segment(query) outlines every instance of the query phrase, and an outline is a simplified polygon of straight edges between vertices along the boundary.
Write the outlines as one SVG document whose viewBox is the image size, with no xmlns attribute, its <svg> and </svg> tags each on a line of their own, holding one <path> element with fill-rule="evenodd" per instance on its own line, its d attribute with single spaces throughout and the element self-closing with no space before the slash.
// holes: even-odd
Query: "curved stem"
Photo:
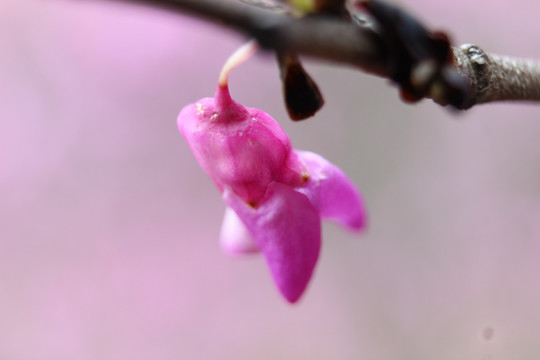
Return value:
<svg viewBox="0 0 540 360">
<path fill-rule="evenodd" d="M 228 78 L 231 71 L 239 65 L 251 57 L 258 49 L 258 44 L 254 41 L 250 41 L 241 47 L 236 50 L 227 60 L 222 69 L 220 73 L 218 82 L 219 86 L 223 87 L 227 87 L 228 83 Z"/>
</svg>

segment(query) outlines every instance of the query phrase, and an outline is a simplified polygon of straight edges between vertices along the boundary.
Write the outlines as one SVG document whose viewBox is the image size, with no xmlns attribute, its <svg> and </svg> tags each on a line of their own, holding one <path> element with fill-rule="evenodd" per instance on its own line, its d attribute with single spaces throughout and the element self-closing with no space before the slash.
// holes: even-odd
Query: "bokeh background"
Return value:
<svg viewBox="0 0 540 360">
<path fill-rule="evenodd" d="M 314 119 L 299 123 L 289 121 L 283 108 L 277 69 L 271 56 L 258 55 L 231 74 L 232 97 L 246 105 L 261 108 L 279 120 L 297 148 L 318 152 L 344 169 L 361 189 L 369 210 L 369 229 L 362 235 L 349 234 L 332 224 L 324 224 L 323 253 L 308 291 L 297 305 L 291 306 L 280 297 L 260 256 L 233 259 L 221 252 L 218 237 L 224 207 L 216 188 L 198 166 L 175 125 L 180 108 L 202 97 L 212 96 L 222 63 L 245 39 L 217 26 L 157 10 L 93 0 L 0 0 L 0 360 L 173 359 L 535 359 L 540 357 L 540 121 L 540 107 L 526 104 L 497 104 L 480 106 L 462 114 L 453 114 L 428 101 L 412 106 L 400 102 L 396 89 L 385 81 L 352 69 L 306 60 L 306 65 L 325 94 L 326 106 Z M 474 42 L 494 53 L 540 58 L 538 15 L 540 4 L 537 0 L 447 1 L 410 0 L 401 2 L 429 24 L 450 31 L 456 43 Z"/>
</svg>

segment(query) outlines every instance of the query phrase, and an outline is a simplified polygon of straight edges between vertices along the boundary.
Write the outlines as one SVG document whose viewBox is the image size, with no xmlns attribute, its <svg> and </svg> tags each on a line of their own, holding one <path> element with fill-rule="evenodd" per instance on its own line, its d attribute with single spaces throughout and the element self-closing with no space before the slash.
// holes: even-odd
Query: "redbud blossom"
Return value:
<svg viewBox="0 0 540 360">
<path fill-rule="evenodd" d="M 178 126 L 200 165 L 216 184 L 222 194 L 227 207 L 221 234 L 221 242 L 224 249 L 231 253 L 242 254 L 260 251 L 264 256 L 277 286 L 285 298 L 292 303 L 296 302 L 304 291 L 312 275 L 319 254 L 321 239 L 321 218 L 329 218 L 352 230 L 359 230 L 365 226 L 365 211 L 359 194 L 355 187 L 342 171 L 317 154 L 294 150 L 287 135 L 275 120 L 263 111 L 241 105 L 231 98 L 228 89 L 228 75 L 231 69 L 250 55 L 254 50 L 254 45 L 248 44 L 232 56 L 222 72 L 214 98 L 205 98 L 183 108 L 178 117 Z"/>
</svg>

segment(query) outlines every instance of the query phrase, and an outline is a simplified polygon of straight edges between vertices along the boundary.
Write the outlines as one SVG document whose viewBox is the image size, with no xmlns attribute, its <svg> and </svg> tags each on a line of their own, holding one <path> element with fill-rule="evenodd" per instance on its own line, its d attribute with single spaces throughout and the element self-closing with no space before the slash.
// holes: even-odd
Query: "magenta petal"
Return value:
<svg viewBox="0 0 540 360">
<path fill-rule="evenodd" d="M 304 165 L 295 156 L 291 156 L 291 143 L 285 132 L 271 116 L 258 109 L 244 107 L 231 99 L 227 89 L 218 87 L 215 98 L 206 98 L 184 107 L 178 116 L 177 123 L 180 130 L 200 165 L 213 180 L 222 192 L 225 187 L 229 187 L 246 202 L 257 204 L 264 198 L 269 183 L 275 181 L 297 186 L 302 184 L 306 173 Z"/>
<path fill-rule="evenodd" d="M 360 195 L 356 187 L 343 171 L 319 155 L 308 151 L 296 151 L 299 156 L 304 162 L 310 173 L 310 179 L 305 187 L 296 189 L 308 196 L 313 204 L 319 211 L 321 217 L 333 220 L 353 230 L 358 230 L 363 228 L 366 223 L 366 212 Z"/>
<path fill-rule="evenodd" d="M 310 279 L 319 254 L 321 239 L 321 229 L 320 218 L 317 211 L 311 204 L 307 197 L 288 186 L 275 182 L 270 184 L 268 192 L 262 203 L 256 208 L 251 207 L 230 190 L 226 189 L 223 195 L 224 200 L 238 215 L 250 231 L 265 257 L 275 282 L 281 292 L 288 301 L 292 303 L 296 302 L 304 291 Z"/>
<path fill-rule="evenodd" d="M 237 215 L 231 208 L 227 207 L 226 210 L 222 226 L 220 236 L 221 245 L 223 250 L 231 254 L 245 254 L 259 252 L 259 249 L 257 245 L 254 241 L 249 231 Z"/>
</svg>

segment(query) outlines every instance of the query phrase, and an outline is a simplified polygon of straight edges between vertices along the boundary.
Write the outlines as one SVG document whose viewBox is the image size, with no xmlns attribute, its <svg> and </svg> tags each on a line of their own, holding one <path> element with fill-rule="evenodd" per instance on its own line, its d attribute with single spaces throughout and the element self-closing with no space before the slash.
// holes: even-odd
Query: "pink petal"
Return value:
<svg viewBox="0 0 540 360">
<path fill-rule="evenodd" d="M 358 230 L 366 226 L 366 214 L 361 197 L 356 187 L 346 175 L 343 171 L 319 155 L 308 151 L 296 151 L 299 156 L 308 168 L 311 176 L 305 187 L 296 189 L 305 194 L 319 211 L 321 217 L 333 220 L 353 230 Z"/>
<path fill-rule="evenodd" d="M 206 98 L 184 107 L 178 116 L 177 123 L 180 130 L 200 165 L 213 180 L 221 191 L 228 186 L 246 202 L 257 204 L 264 198 L 269 183 L 275 181 L 283 182 L 292 186 L 302 185 L 306 171 L 305 166 L 293 155 L 289 138 L 281 127 L 272 117 L 261 110 L 245 107 L 231 99 L 227 88 L 218 87 L 215 98 Z"/>
<path fill-rule="evenodd" d="M 232 255 L 254 253 L 259 252 L 259 249 L 245 225 L 231 208 L 227 207 L 225 213 L 220 235 L 220 238 L 222 249 Z"/>
<path fill-rule="evenodd" d="M 312 275 L 319 254 L 321 239 L 321 228 L 319 215 L 306 196 L 296 191 L 289 186 L 274 182 L 269 185 L 269 189 L 265 198 L 258 208 L 254 208 L 243 202 L 241 198 L 227 188 L 223 195 L 224 201 L 235 211 L 250 231 L 265 257 L 275 282 L 281 292 L 288 301 L 292 303 L 297 301 L 304 291 Z"/>
</svg>

